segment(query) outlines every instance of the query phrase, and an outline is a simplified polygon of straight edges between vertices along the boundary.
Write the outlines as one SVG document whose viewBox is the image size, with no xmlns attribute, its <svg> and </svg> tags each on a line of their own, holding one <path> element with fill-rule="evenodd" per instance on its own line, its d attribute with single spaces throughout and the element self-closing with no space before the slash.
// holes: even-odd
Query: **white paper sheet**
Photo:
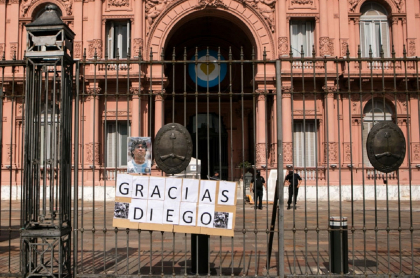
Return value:
<svg viewBox="0 0 420 278">
<path fill-rule="evenodd" d="M 119 174 L 117 175 L 116 186 L 116 196 L 119 197 L 131 197 L 132 183 L 132 176 L 127 174 Z"/>
</svg>

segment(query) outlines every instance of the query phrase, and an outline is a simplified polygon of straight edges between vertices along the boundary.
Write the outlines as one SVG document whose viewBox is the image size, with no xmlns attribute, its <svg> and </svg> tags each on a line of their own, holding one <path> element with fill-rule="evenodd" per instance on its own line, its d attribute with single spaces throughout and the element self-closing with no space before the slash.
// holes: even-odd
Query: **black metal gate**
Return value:
<svg viewBox="0 0 420 278">
<path fill-rule="evenodd" d="M 153 60 L 153 53 L 143 55 L 140 49 L 138 57 L 125 59 L 83 59 L 75 62 L 71 117 L 73 121 L 72 133 L 72 274 L 76 277 L 135 276 L 171 275 L 176 276 L 197 275 L 191 272 L 191 235 L 112 228 L 114 190 L 116 174 L 126 172 L 127 154 L 125 143 L 129 136 L 154 137 L 160 127 L 167 123 L 177 122 L 188 128 L 194 141 L 195 175 L 207 180 L 217 170 L 223 180 L 238 181 L 238 201 L 235 234 L 233 238 L 209 237 L 207 274 L 211 276 L 317 276 L 347 274 L 354 276 L 385 276 L 418 275 L 420 271 L 419 193 L 420 185 L 420 95 L 418 58 L 362 58 L 360 52 L 343 58 L 323 57 L 283 57 L 277 60 L 257 60 L 252 53 L 233 53 L 228 50 L 219 51 L 226 59 L 198 61 L 198 50 L 193 58 L 170 49 L 173 60 L 163 60 Z M 25 104 L 26 61 L 6 61 L 0 61 L 1 167 L 0 276 L 21 276 L 25 271 L 21 261 L 22 196 L 23 171 L 26 166 L 23 160 Z M 406 158 L 398 171 L 387 174 L 374 170 L 367 159 L 365 145 L 368 132 L 375 123 L 388 120 L 395 122 L 404 132 L 407 147 Z M 269 191 L 264 193 L 263 210 L 257 210 L 252 203 L 254 197 L 243 179 L 254 175 L 258 169 L 265 178 Z M 303 177 L 296 208 L 287 209 L 288 186 L 283 188 L 285 173 L 290 170 Z M 226 67 L 226 75 L 213 85 L 207 79 L 200 84 L 189 75 L 189 66 L 208 72 L 213 68 Z M 59 180 L 59 169 L 52 167 L 41 173 L 40 180 Z M 333 260 L 337 256 L 348 257 L 348 264 L 334 265 Z M 151 175 L 165 175 L 153 165 Z M 331 217 L 338 217 L 338 229 L 330 221 Z M 273 203 L 276 189 L 278 207 Z M 348 242 L 348 252 L 340 252 Z M 53 125 L 54 119 L 50 117 L 48 125 Z M 273 223 L 273 208 L 276 212 Z"/>
</svg>

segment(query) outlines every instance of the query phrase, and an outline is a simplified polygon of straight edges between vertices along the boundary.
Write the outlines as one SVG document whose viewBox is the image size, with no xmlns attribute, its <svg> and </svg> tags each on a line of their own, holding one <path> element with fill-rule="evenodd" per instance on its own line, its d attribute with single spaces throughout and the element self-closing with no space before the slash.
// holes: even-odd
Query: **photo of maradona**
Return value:
<svg viewBox="0 0 420 278">
<path fill-rule="evenodd" d="M 128 137 L 127 142 L 127 148 L 128 152 L 127 157 L 127 173 L 132 173 L 149 174 L 151 171 L 151 164 L 152 150 L 151 137 Z"/>
</svg>

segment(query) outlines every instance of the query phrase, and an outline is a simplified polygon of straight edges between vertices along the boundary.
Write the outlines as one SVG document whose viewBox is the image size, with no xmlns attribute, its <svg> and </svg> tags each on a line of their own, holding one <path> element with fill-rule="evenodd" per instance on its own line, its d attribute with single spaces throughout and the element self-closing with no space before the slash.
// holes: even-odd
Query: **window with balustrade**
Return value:
<svg viewBox="0 0 420 278">
<path fill-rule="evenodd" d="M 126 58 L 129 52 L 130 44 L 130 20 L 124 20 L 122 21 L 107 21 L 106 27 L 107 33 L 107 51 L 109 59 L 114 59 L 118 56 L 120 58 Z"/>
<path fill-rule="evenodd" d="M 312 50 L 314 43 L 314 28 L 315 24 L 314 20 L 290 20 L 290 44 L 293 55 L 293 57 L 301 57 L 303 52 L 304 57 L 308 57 L 312 56 Z"/>
</svg>

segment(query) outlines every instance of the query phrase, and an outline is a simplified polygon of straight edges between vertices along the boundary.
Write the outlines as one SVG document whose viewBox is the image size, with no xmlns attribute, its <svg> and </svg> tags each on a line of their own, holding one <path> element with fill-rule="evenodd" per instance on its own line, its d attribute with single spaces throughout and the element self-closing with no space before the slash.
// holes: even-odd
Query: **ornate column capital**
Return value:
<svg viewBox="0 0 420 278">
<path fill-rule="evenodd" d="M 282 93 L 282 98 L 291 98 L 292 87 L 290 86 L 283 86 L 281 87 Z"/>
<path fill-rule="evenodd" d="M 333 93 L 337 91 L 338 88 L 337 85 L 333 84 L 335 85 L 324 85 L 322 88 L 327 95 L 329 97 L 333 97 L 334 95 Z"/>
<path fill-rule="evenodd" d="M 86 101 L 88 101 L 92 99 L 96 99 L 101 92 L 102 89 L 98 86 L 94 86 L 90 85 L 91 86 L 87 86 L 85 91 L 86 93 Z"/>
<path fill-rule="evenodd" d="M 163 90 L 153 90 L 153 93 L 155 97 L 155 101 L 162 101 L 164 100 L 166 96 L 166 92 L 164 88 Z"/>
</svg>

